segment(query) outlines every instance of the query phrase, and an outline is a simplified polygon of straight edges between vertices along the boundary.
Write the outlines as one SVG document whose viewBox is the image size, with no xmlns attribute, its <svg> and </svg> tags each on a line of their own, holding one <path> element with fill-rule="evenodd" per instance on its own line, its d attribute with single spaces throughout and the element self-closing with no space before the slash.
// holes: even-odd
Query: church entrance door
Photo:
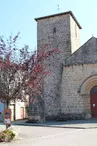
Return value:
<svg viewBox="0 0 97 146">
<path fill-rule="evenodd" d="M 92 88 L 90 92 L 91 102 L 91 108 L 92 116 L 93 118 L 97 118 L 97 86 L 96 86 Z"/>
</svg>

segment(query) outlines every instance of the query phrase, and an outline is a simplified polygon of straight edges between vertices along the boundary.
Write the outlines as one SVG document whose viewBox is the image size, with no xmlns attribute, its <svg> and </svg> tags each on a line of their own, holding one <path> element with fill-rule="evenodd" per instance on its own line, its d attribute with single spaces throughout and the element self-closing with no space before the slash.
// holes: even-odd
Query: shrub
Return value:
<svg viewBox="0 0 97 146">
<path fill-rule="evenodd" d="M 3 131 L 0 132 L 0 142 L 8 142 L 12 141 L 15 137 L 16 135 L 15 131 L 11 128 L 10 128 L 8 129 L 7 129 Z"/>
</svg>

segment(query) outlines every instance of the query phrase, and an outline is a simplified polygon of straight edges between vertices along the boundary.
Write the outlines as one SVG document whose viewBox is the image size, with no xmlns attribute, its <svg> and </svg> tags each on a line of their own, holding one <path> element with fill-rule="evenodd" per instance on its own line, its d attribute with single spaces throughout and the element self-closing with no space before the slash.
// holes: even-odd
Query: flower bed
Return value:
<svg viewBox="0 0 97 146">
<path fill-rule="evenodd" d="M 12 129 L 14 128 L 9 128 L 5 130 L 0 132 L 0 142 L 9 142 L 13 140 L 15 138 L 16 134 L 14 130 Z"/>
</svg>

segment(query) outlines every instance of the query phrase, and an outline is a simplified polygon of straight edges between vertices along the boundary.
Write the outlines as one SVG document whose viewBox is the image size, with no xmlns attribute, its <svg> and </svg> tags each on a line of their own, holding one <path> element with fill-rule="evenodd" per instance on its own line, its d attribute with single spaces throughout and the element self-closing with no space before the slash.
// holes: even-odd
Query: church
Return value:
<svg viewBox="0 0 97 146">
<path fill-rule="evenodd" d="M 97 118 L 97 38 L 93 37 L 89 39 L 86 43 L 81 46 L 80 45 L 80 31 L 82 28 L 81 26 L 72 12 L 73 11 L 66 11 L 68 12 L 64 12 L 52 15 L 36 18 L 35 19 L 37 23 L 37 45 L 38 49 L 42 49 L 46 43 L 51 45 L 48 49 L 57 48 L 61 50 L 61 53 L 52 57 L 48 60 L 46 68 L 50 68 L 51 72 L 52 70 L 51 74 L 44 79 L 43 89 L 44 103 L 44 111 L 45 119 L 49 120 L 53 120 L 57 119 L 61 120 L 76 119 L 85 119 L 93 117 L 93 118 Z M 52 63 L 52 58 L 53 60 L 55 64 Z"/>
</svg>

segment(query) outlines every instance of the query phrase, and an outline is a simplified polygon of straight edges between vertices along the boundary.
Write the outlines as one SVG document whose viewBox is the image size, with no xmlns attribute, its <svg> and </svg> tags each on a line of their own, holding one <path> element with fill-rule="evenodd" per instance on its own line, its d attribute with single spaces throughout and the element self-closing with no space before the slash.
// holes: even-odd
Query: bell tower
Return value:
<svg viewBox="0 0 97 146">
<path fill-rule="evenodd" d="M 49 119 L 55 119 L 60 113 L 60 88 L 62 72 L 62 65 L 66 58 L 68 57 L 75 51 L 80 47 L 80 31 L 81 27 L 74 15 L 71 11 L 67 11 L 69 12 L 60 13 L 48 16 L 41 17 L 39 18 L 35 18 L 35 19 L 37 22 L 37 46 L 38 50 L 44 48 L 45 44 L 50 44 L 50 49 L 57 48 L 62 52 L 58 55 L 55 55 L 54 62 L 55 62 L 55 66 L 53 66 L 50 59 L 47 65 L 47 67 L 50 67 L 52 71 L 50 77 L 49 75 L 46 79 L 46 83 L 44 85 L 44 90 L 45 108 L 45 114 L 48 120 Z"/>
</svg>

